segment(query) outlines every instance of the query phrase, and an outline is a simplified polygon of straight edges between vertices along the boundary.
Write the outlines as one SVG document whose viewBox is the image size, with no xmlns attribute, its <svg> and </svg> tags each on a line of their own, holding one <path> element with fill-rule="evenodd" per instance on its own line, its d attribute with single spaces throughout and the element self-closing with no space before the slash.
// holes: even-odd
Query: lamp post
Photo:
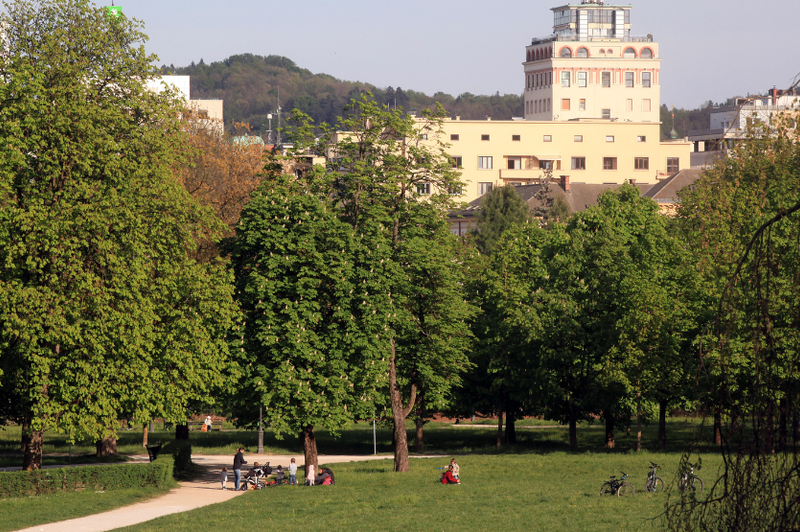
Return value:
<svg viewBox="0 0 800 532">
<path fill-rule="evenodd" d="M 267 144 L 272 144 L 272 124 L 271 126 L 273 116 L 270 112 L 267 116 L 269 125 L 268 127 L 268 131 Z"/>
<path fill-rule="evenodd" d="M 263 454 L 263 408 L 261 405 L 259 408 L 259 419 L 258 440 L 258 454 Z"/>
</svg>

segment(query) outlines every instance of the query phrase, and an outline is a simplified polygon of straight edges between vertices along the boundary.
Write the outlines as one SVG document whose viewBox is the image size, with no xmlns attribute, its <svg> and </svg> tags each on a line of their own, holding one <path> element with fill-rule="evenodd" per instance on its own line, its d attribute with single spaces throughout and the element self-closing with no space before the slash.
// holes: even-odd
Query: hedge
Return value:
<svg viewBox="0 0 800 532">
<path fill-rule="evenodd" d="M 6 498 L 48 494 L 58 491 L 74 491 L 87 489 L 108 491 L 118 489 L 146 487 L 168 487 L 173 485 L 173 460 L 166 459 L 144 464 L 130 464 L 53 468 L 31 471 L 0 472 L 0 498 Z"/>
</svg>

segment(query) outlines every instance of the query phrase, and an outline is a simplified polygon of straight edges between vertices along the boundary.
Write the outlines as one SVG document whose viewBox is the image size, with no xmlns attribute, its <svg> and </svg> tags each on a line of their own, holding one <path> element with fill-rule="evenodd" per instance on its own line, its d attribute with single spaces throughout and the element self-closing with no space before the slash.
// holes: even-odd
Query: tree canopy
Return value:
<svg viewBox="0 0 800 532">
<path fill-rule="evenodd" d="M 27 1 L 4 2 L 6 12 L 0 15 L 7 43 L 0 57 L 0 372 L 0 418 L 22 422 L 26 447 L 24 466 L 35 469 L 41 465 L 42 431 L 53 426 L 68 431 L 72 440 L 110 436 L 117 419 L 132 416 L 140 421 L 160 417 L 173 422 L 185 421 L 189 402 L 207 398 L 212 387 L 220 384 L 227 357 L 225 335 L 235 313 L 229 274 L 216 264 L 199 264 L 189 257 L 198 237 L 213 238 L 224 226 L 185 192 L 171 170 L 182 162 L 184 139 L 178 119 L 182 104 L 169 92 L 157 94 L 144 88 L 155 58 L 145 53 L 140 24 L 91 5 L 87 0 Z"/>
</svg>

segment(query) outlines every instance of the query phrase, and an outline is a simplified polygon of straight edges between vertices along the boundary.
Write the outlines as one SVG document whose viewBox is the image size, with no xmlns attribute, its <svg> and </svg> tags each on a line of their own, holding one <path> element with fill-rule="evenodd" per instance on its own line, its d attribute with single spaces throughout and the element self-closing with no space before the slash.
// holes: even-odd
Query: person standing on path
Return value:
<svg viewBox="0 0 800 532">
<path fill-rule="evenodd" d="M 241 469 L 242 465 L 247 463 L 244 459 L 243 453 L 244 449 L 243 447 L 239 447 L 235 456 L 233 466 L 235 481 L 235 489 L 237 492 L 240 488 L 241 474 Z"/>
</svg>

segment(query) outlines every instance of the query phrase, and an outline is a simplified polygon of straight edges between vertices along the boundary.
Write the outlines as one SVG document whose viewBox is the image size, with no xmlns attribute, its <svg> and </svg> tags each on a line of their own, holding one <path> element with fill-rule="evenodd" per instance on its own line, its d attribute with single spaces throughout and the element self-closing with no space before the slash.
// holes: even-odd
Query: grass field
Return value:
<svg viewBox="0 0 800 532">
<path fill-rule="evenodd" d="M 664 467 L 663 477 L 669 485 L 679 460 L 679 454 L 629 453 L 582 453 L 546 452 L 499 456 L 477 455 L 459 457 L 462 485 L 442 485 L 437 482 L 441 472 L 437 468 L 449 462 L 444 458 L 412 458 L 410 474 L 391 473 L 391 460 L 332 465 L 337 481 L 335 486 L 309 487 L 279 486 L 251 492 L 227 502 L 161 518 L 122 530 L 140 532 L 162 531 L 189 532 L 199 528 L 233 530 L 278 530 L 378 532 L 389 531 L 528 531 L 532 530 L 575 531 L 659 530 L 659 516 L 667 499 L 666 493 L 646 494 L 638 491 L 643 487 L 649 461 L 655 461 Z M 629 474 L 638 494 L 627 498 L 599 496 L 600 485 L 612 474 L 619 474 L 622 469 Z M 701 474 L 711 481 L 721 460 L 706 456 Z"/>
<path fill-rule="evenodd" d="M 77 492 L 62 492 L 50 495 L 12 499 L 0 499 L 0 532 L 7 532 L 42 524 L 76 518 L 103 512 L 116 508 L 143 501 L 166 493 L 170 489 L 143 488 L 102 492 L 87 491 Z"/>
</svg>

